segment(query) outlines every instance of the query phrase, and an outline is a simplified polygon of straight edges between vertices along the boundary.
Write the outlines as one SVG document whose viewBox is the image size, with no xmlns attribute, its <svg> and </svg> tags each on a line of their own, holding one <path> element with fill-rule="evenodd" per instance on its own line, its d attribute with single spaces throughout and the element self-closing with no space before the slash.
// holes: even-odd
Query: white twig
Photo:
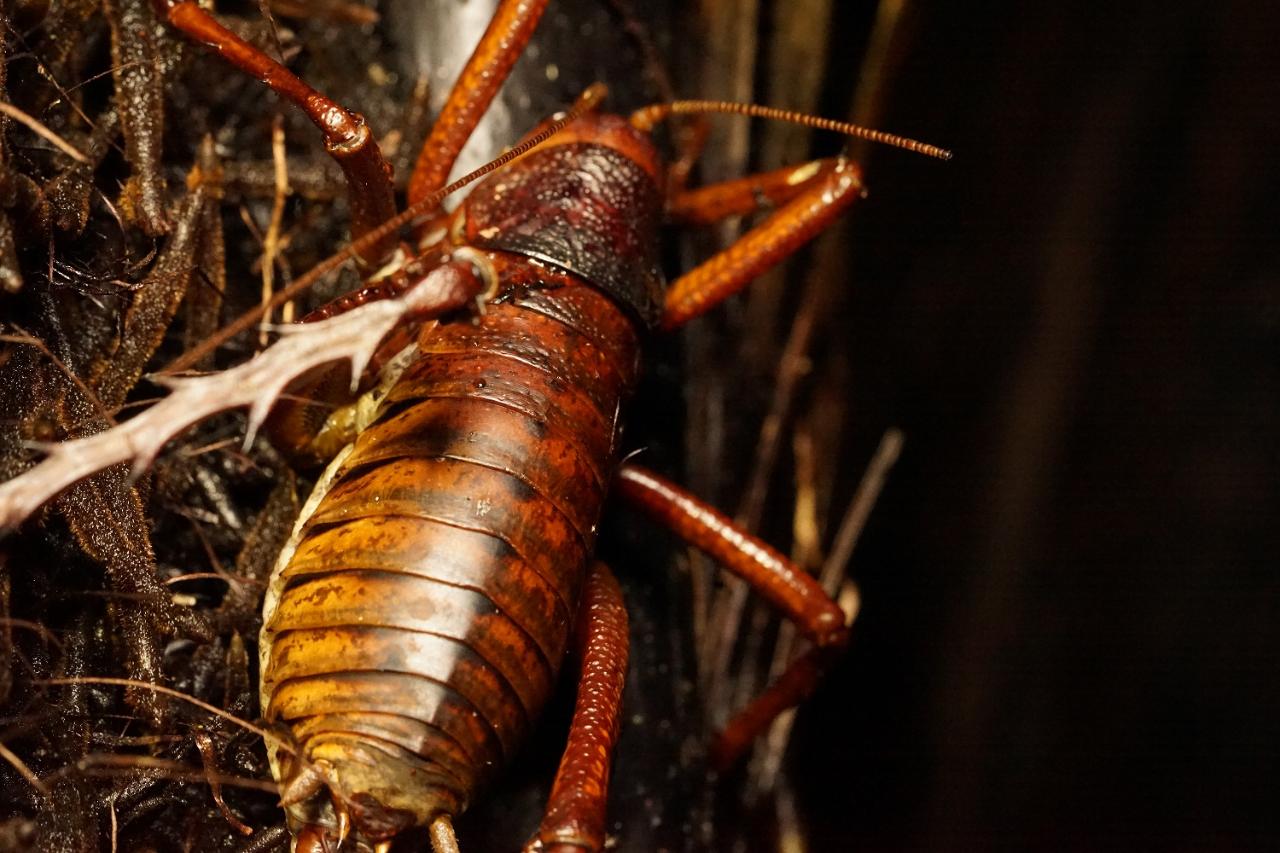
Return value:
<svg viewBox="0 0 1280 853">
<path fill-rule="evenodd" d="M 111 466 L 130 461 L 134 477 L 146 471 L 165 444 L 188 427 L 222 410 L 249 407 L 246 446 L 251 443 L 273 404 L 291 381 L 313 367 L 340 360 L 351 361 L 353 390 L 382 338 L 406 316 L 434 313 L 460 306 L 479 289 L 473 282 L 460 283 L 456 270 L 446 265 L 435 269 L 419 284 L 398 298 L 376 301 L 319 322 L 282 327 L 283 338 L 247 362 L 218 373 L 189 377 L 150 377 L 172 393 L 132 419 L 97 434 L 57 444 L 41 446 L 49 455 L 26 472 L 0 485 L 0 530 L 12 528 L 72 483 Z"/>
</svg>

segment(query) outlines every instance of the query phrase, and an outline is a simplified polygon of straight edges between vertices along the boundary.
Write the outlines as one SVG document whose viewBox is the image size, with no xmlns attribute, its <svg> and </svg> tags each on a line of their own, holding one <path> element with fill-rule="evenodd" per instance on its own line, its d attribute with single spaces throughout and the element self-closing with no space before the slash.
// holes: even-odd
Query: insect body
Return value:
<svg viewBox="0 0 1280 853">
<path fill-rule="evenodd" d="M 649 328 L 700 313 L 813 231 L 814 210 L 829 215 L 859 190 L 854 167 L 841 161 L 812 169 L 778 219 L 741 241 L 742 255 L 727 253 L 677 282 L 665 296 L 656 262 L 661 178 L 658 155 L 642 127 L 646 119 L 591 114 L 575 120 L 548 144 L 482 183 L 453 216 L 444 245 L 428 254 L 473 264 L 479 277 L 496 282 L 496 298 L 473 324 L 430 325 L 419 336 L 411 356 L 395 358 L 367 427 L 331 464 L 306 509 L 268 590 L 262 639 L 262 705 L 267 719 L 290 729 L 294 752 L 274 758 L 300 851 L 330 850 L 353 831 L 358 844 L 383 844 L 403 828 L 458 814 L 489 775 L 513 754 L 550 692 L 575 622 L 584 636 L 584 670 L 606 673 L 603 697 L 583 697 L 547 819 L 533 845 L 561 841 L 593 851 L 602 845 L 603 799 L 626 655 L 618 618 L 595 625 L 579 603 L 585 583 L 595 604 L 622 612 L 612 578 L 589 560 L 603 501 L 616 476 L 623 494 L 749 579 L 796 619 L 816 644 L 815 652 L 726 732 L 731 753 L 817 680 L 821 660 L 842 645 L 847 634 L 840 611 L 804 573 L 713 511 L 644 471 L 617 468 L 618 414 L 638 371 L 639 337 Z M 592 656 L 591 642 L 610 651 Z"/>
<path fill-rule="evenodd" d="M 738 754 L 778 713 L 805 697 L 848 637 L 843 613 L 812 578 L 774 550 L 674 485 L 618 459 L 619 412 L 637 375 L 640 338 L 649 330 L 675 328 L 723 301 L 820 232 L 861 194 L 860 173 L 841 157 L 685 192 L 679 176 L 669 182 L 647 131 L 673 114 L 719 112 L 797 119 L 772 109 L 711 102 L 668 102 L 639 110 L 626 119 L 592 112 L 602 93 L 591 88 L 568 115 L 552 120 L 507 157 L 558 131 L 546 144 L 486 179 L 447 221 L 446 236 L 396 273 L 403 279 L 449 273 L 489 285 L 488 309 L 472 323 L 432 323 L 388 365 L 376 389 L 344 424 L 364 427 L 330 464 L 299 520 L 268 587 L 261 646 L 262 713 L 285 732 L 270 755 L 299 853 L 328 853 L 344 846 L 383 853 L 405 827 L 428 824 L 438 853 L 457 849 L 449 822 L 514 751 L 538 714 L 572 641 L 580 668 L 577 706 L 545 818 L 527 849 L 564 853 L 602 849 L 606 790 L 627 654 L 626 613 L 610 571 L 590 558 L 605 495 L 614 492 L 746 580 L 796 625 L 812 647 L 724 728 L 712 751 L 723 762 Z M 384 256 L 399 224 L 437 209 L 450 166 L 533 31 L 547 0 L 504 0 L 446 102 L 409 180 L 409 211 L 389 219 L 393 194 L 387 167 L 363 119 L 327 99 L 219 24 L 193 0 L 155 0 L 162 16 L 301 107 L 322 130 L 348 181 L 355 241 L 347 251 L 371 264 Z M 727 249 L 664 287 L 656 263 L 661 216 L 704 223 L 778 204 L 778 210 Z M 849 125 L 809 118 L 806 123 L 946 158 L 938 148 Z M 692 151 L 682 151 L 673 175 L 684 176 Z"/>
<path fill-rule="evenodd" d="M 672 100 L 621 117 L 593 112 L 603 94 L 592 86 L 567 114 L 552 119 L 489 167 L 497 170 L 450 216 L 434 215 L 444 234 L 386 276 L 325 313 L 385 296 L 395 298 L 319 325 L 222 374 L 172 379 L 170 395 L 144 413 L 102 432 L 58 445 L 45 461 L 0 486 L 0 524 L 12 525 L 67 484 L 120 461 L 144 469 L 172 433 L 223 407 L 248 405 L 251 434 L 288 381 L 342 357 L 363 367 L 391 327 L 408 317 L 428 324 L 391 331 L 392 351 L 372 391 L 300 444 L 341 446 L 306 505 L 268 583 L 260 650 L 262 712 L 275 731 L 267 747 L 297 852 L 385 853 L 406 827 L 427 825 L 437 853 L 458 850 L 450 822 L 513 754 L 534 723 L 566 658 L 576 663 L 578 694 L 565 752 L 543 821 L 526 850 L 565 853 L 603 849 L 607 787 L 627 655 L 627 618 L 617 583 L 591 553 L 606 496 L 619 496 L 739 576 L 795 624 L 810 646 L 724 728 L 712 747 L 714 760 L 729 762 L 784 709 L 803 699 L 848 640 L 844 613 L 804 571 L 714 509 L 658 476 L 619 459 L 619 414 L 638 375 L 641 339 L 650 331 L 673 329 L 725 300 L 816 235 L 861 195 L 860 172 L 842 156 L 686 192 L 687 149 L 666 175 L 648 131 L 673 114 L 719 112 L 791 118 L 766 107 Z M 277 301 L 353 255 L 374 269 L 411 219 L 438 213 L 449 168 L 532 32 L 547 0 L 504 0 L 444 107 L 409 182 L 409 208 L 397 215 L 389 170 L 367 125 L 227 29 L 194 0 L 154 0 L 159 15 L 300 106 L 320 127 L 348 182 L 355 242 L 276 295 Z M 778 209 L 723 251 L 664 287 L 656 261 L 660 217 L 701 224 L 774 206 Z M 939 149 L 849 125 L 809 118 L 805 123 L 945 157 Z M 189 366 L 216 345 L 216 334 L 178 359 Z M 448 319 L 481 294 L 483 312 L 455 323 Z M 309 418 L 279 420 L 283 434 Z"/>
<path fill-rule="evenodd" d="M 296 828 L 325 826 L 335 841 L 346 812 L 359 839 L 382 840 L 403 827 L 462 811 L 481 782 L 513 754 L 544 702 L 557 676 L 579 603 L 603 502 L 617 463 L 618 411 L 637 375 L 641 317 L 656 317 L 661 291 L 655 261 L 658 222 L 657 159 L 646 138 L 620 118 L 593 115 L 571 126 L 558 144 L 540 149 L 479 187 L 456 214 L 457 237 L 485 250 L 477 262 L 492 267 L 500 294 L 475 323 L 428 326 L 417 340 L 416 355 L 390 384 L 372 422 L 333 464 L 279 567 L 265 610 L 262 705 L 268 720 L 288 725 L 304 760 L 280 769 L 286 789 L 317 767 L 331 794 L 299 801 L 288 812 Z M 643 164 L 606 143 L 617 137 Z M 555 267 L 535 259 L 557 257 Z"/>
</svg>

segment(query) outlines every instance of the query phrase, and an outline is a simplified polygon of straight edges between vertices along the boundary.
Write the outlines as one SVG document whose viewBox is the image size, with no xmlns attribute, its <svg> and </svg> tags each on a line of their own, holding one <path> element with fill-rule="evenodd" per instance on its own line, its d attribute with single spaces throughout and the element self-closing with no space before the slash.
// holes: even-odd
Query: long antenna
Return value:
<svg viewBox="0 0 1280 853">
<path fill-rule="evenodd" d="M 495 159 L 410 206 L 406 210 L 368 232 L 325 260 L 281 290 L 264 306 L 255 306 L 173 361 L 160 372 L 168 374 L 187 370 L 226 341 L 257 323 L 263 314 L 296 297 L 312 286 L 321 278 L 416 218 L 436 208 L 445 197 L 503 166 L 544 142 L 583 113 L 593 110 L 607 94 L 607 88 L 602 83 L 595 83 L 587 88 L 570 109 L 547 122 L 543 129 Z"/>
<path fill-rule="evenodd" d="M 673 115 L 720 113 L 741 115 L 789 122 L 900 148 L 946 161 L 952 159 L 951 151 L 926 143 L 854 124 L 756 104 L 703 100 L 678 100 L 667 103 L 653 104 L 633 112 L 629 120 L 633 127 L 646 132 L 652 130 L 653 126 Z"/>
</svg>

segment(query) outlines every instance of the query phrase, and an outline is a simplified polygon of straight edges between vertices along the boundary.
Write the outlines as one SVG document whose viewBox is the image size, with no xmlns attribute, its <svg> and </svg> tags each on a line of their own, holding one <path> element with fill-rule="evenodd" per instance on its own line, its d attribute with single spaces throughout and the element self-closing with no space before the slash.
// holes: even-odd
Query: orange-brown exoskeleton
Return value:
<svg viewBox="0 0 1280 853">
<path fill-rule="evenodd" d="M 804 633 L 812 647 L 719 734 L 714 754 L 728 762 L 777 714 L 806 695 L 848 636 L 842 612 L 807 574 L 719 513 L 655 474 L 620 461 L 620 415 L 636 379 L 645 335 L 679 326 L 724 300 L 818 233 L 863 193 L 858 167 L 840 157 L 688 192 L 669 182 L 649 130 L 670 114 L 721 111 L 771 115 L 768 109 L 676 101 L 616 117 L 586 104 L 550 140 L 488 177 L 391 278 L 410 279 L 447 264 L 489 291 L 484 311 L 470 322 L 432 322 L 400 340 L 368 396 L 331 417 L 315 437 L 297 428 L 312 419 L 305 404 L 280 414 L 276 428 L 296 450 L 340 449 L 321 477 L 269 582 L 261 641 L 261 711 L 290 747 L 271 754 L 298 852 L 385 850 L 406 827 L 428 825 L 438 851 L 456 849 L 450 824 L 528 735 L 574 643 L 580 668 L 577 708 L 545 818 L 527 847 L 533 851 L 600 851 L 604 842 L 604 806 L 627 655 L 627 616 L 614 578 L 591 554 L 606 496 L 618 494 L 752 584 Z M 387 248 L 390 182 L 363 120 L 330 102 L 220 27 L 193 1 L 159 3 L 168 20 L 309 110 L 351 184 L 357 245 L 367 262 L 378 262 Z M 531 33 L 547 2 L 504 1 L 440 114 L 409 185 L 410 204 L 435 198 L 461 148 Z M 658 229 L 664 215 L 697 223 L 753 211 L 766 204 L 779 209 L 726 250 L 667 285 L 658 264 Z M 815 119 L 813 123 L 939 155 L 946 153 L 911 141 Z"/>
</svg>

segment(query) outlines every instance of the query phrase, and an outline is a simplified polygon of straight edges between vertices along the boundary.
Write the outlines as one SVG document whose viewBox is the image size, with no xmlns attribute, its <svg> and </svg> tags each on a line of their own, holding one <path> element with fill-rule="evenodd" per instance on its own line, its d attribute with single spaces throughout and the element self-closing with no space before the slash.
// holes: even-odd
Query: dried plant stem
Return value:
<svg viewBox="0 0 1280 853">
<path fill-rule="evenodd" d="M 80 163 L 89 163 L 89 158 L 45 125 L 24 111 L 9 103 L 0 100 L 0 112 L 26 126 L 39 136 L 52 144 L 61 151 Z"/>
<path fill-rule="evenodd" d="M 160 771 L 165 778 L 197 783 L 215 781 L 221 785 L 261 791 L 271 794 L 279 794 L 278 786 L 272 781 L 213 773 L 178 762 L 152 756 L 93 753 L 79 759 L 69 771 L 90 775 L 118 775 L 118 771 L 146 768 Z"/>
<path fill-rule="evenodd" d="M 887 476 L 899 457 L 903 443 L 903 433 L 894 427 L 885 432 L 842 518 L 830 551 L 819 573 L 819 582 L 830 596 L 837 597 L 849 623 L 857 617 L 858 598 L 843 593 L 845 585 L 854 586 L 845 576 L 856 544 L 887 480 Z M 753 761 L 751 787 L 754 792 L 773 790 L 779 774 L 794 722 L 794 711 L 788 711 L 778 717 L 760 743 Z M 796 635 L 793 625 L 785 624 L 781 627 L 769 677 L 776 678 L 795 657 Z"/>
<path fill-rule="evenodd" d="M 274 277 L 275 267 L 280 248 L 280 235 L 285 205 L 289 191 L 284 129 L 282 119 L 277 116 L 272 129 L 272 141 L 274 185 L 274 198 L 270 220 L 263 240 L 262 269 L 262 329 L 259 335 L 259 345 L 265 349 L 269 341 L 269 332 L 266 326 L 270 321 L 271 303 L 274 287 Z M 284 318 L 287 323 L 290 318 Z"/>
<path fill-rule="evenodd" d="M 238 818 L 230 809 L 223 798 L 221 774 L 216 771 L 216 754 L 213 741 L 210 735 L 204 731 L 197 731 L 193 736 L 203 761 L 208 785 L 215 804 L 226 821 L 239 833 L 246 836 L 252 835 L 254 830 Z"/>
<path fill-rule="evenodd" d="M 180 699 L 228 721 L 272 743 L 279 742 L 279 737 L 224 710 L 182 692 L 160 685 L 129 679 L 109 677 L 83 676 L 79 677 L 55 678 L 32 682 L 37 685 L 62 686 L 89 684 L 98 684 L 143 689 Z M 286 743 L 281 745 L 287 749 L 291 750 Z"/>
<path fill-rule="evenodd" d="M 869 516 L 887 480 L 887 476 L 899 457 L 904 441 L 903 433 L 898 428 L 891 428 L 885 432 L 863 476 L 837 531 L 832 547 L 819 575 L 819 581 L 829 595 L 836 595 L 853 551 Z"/>
<path fill-rule="evenodd" d="M 2 743 L 0 743 L 0 756 L 12 766 L 18 774 L 42 795 L 47 798 L 50 792 L 44 783 L 18 756 Z"/>
<path fill-rule="evenodd" d="M 250 361 L 218 373 L 192 377 L 157 377 L 153 380 L 172 389 L 170 395 L 125 423 L 83 438 L 46 446 L 49 456 L 24 473 L 0 485 L 0 528 L 14 528 L 49 499 L 83 478 L 117 464 L 130 462 L 135 477 L 147 469 L 165 444 L 188 427 L 217 412 L 240 407 L 249 407 L 246 444 L 250 444 L 274 403 L 290 381 L 314 367 L 337 361 L 350 360 L 354 378 L 362 373 L 383 337 L 406 316 L 433 315 L 463 306 L 478 295 L 478 281 L 458 274 L 457 268 L 447 264 L 428 273 L 423 281 L 400 297 L 374 302 L 320 322 L 281 328 L 285 336 Z"/>
</svg>

